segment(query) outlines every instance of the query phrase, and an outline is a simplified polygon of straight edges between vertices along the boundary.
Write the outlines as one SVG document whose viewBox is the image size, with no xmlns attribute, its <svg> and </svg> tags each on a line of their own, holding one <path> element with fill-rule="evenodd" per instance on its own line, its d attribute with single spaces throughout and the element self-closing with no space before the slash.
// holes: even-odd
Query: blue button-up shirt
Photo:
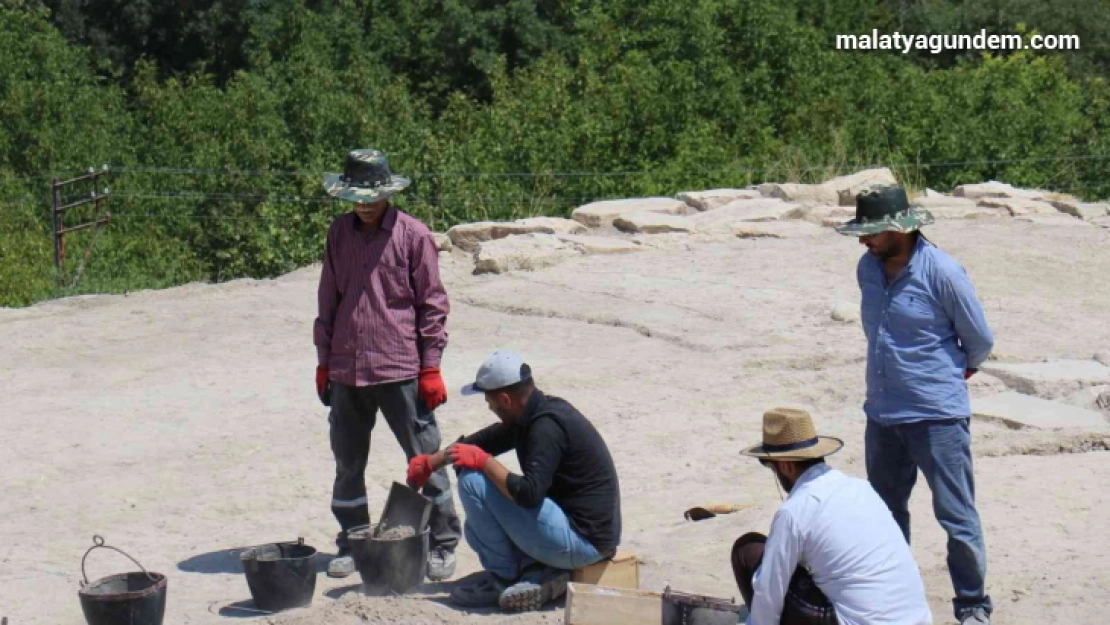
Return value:
<svg viewBox="0 0 1110 625">
<path fill-rule="evenodd" d="M 949 255 L 919 237 L 909 264 L 892 280 L 888 280 L 881 261 L 866 252 L 858 264 L 857 275 L 862 294 L 861 315 L 868 346 L 866 379 L 867 393 L 864 410 L 869 418 L 885 425 L 915 421 L 970 416 L 970 401 L 964 375 L 965 369 L 976 368 L 986 360 L 993 346 L 993 336 L 973 287 L 964 269 Z"/>
</svg>

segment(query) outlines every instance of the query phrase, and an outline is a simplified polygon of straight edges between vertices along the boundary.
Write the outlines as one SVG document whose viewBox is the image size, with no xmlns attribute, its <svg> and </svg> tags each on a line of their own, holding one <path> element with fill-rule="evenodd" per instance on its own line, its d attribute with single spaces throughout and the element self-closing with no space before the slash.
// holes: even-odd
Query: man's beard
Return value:
<svg viewBox="0 0 1110 625">
<path fill-rule="evenodd" d="M 792 488 L 796 484 L 776 469 L 774 472 L 777 479 L 783 488 L 787 493 L 791 492 Z"/>
</svg>

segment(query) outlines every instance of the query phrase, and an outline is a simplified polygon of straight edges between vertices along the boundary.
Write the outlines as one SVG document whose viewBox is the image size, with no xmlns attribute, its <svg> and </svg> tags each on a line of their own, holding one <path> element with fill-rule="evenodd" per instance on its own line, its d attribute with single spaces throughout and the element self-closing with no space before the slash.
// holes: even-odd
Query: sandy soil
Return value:
<svg viewBox="0 0 1110 625">
<path fill-rule="evenodd" d="M 358 578 L 336 581 L 320 575 L 313 607 L 270 618 L 253 614 L 235 548 L 300 537 L 328 554 L 336 527 L 329 511 L 332 466 L 325 411 L 314 395 L 311 333 L 318 267 L 270 281 L 241 281 L 119 296 L 78 297 L 19 310 L 0 309 L 0 369 L 6 390 L 0 403 L 5 432 L 0 438 L 0 613 L 13 625 L 82 623 L 78 597 L 81 556 L 97 533 L 170 579 L 167 624 L 213 624 L 253 618 L 289 625 L 379 623 L 562 623 L 560 607 L 527 616 L 459 612 L 444 602 L 448 585 L 430 585 L 416 598 L 370 599 L 353 592 Z M 679 236 L 662 249 L 621 256 L 579 258 L 542 272 L 472 277 L 467 259 L 445 254 L 442 267 L 454 305 L 444 371 L 452 394 L 437 416 L 447 440 L 492 421 L 482 401 L 457 395 L 486 354 L 501 346 L 525 353 L 543 389 L 569 399 L 597 424 L 613 451 L 622 479 L 625 547 L 643 558 L 642 586 L 737 598 L 726 554 L 733 538 L 748 530 L 765 530 L 780 500 L 769 473 L 736 452 L 759 438 L 761 410 L 781 403 L 813 409 L 820 429 L 848 442 L 832 464 L 862 477 L 864 339 L 858 325 L 833 321 L 828 312 L 836 301 L 858 302 L 853 270 L 862 247 L 831 232 L 814 240 L 735 240 L 684 244 Z M 997 606 L 995 623 L 1100 623 L 1110 596 L 1110 546 L 1105 519 L 1110 517 L 1110 425 L 1096 432 L 1012 430 L 978 421 L 974 426 L 979 501 L 989 549 L 989 587 Z M 998 338 L 999 359 L 1086 358 L 1110 347 L 1110 231 L 1017 223 L 944 222 L 930 229 L 932 239 L 962 260 L 974 279 Z M 952 623 L 943 534 L 931 515 L 929 491 L 922 482 L 913 496 L 916 552 L 937 623 Z M 378 514 L 393 481 L 404 479 L 405 459 L 387 429 L 377 429 L 367 478 L 372 514 Z M 684 509 L 717 501 L 756 504 L 755 508 L 697 523 L 683 521 Z M 89 579 L 135 568 L 118 554 L 100 550 L 88 558 Z M 459 577 L 477 569 L 476 557 L 465 545 L 459 549 Z M 974 392 L 999 390 L 984 379 Z"/>
</svg>

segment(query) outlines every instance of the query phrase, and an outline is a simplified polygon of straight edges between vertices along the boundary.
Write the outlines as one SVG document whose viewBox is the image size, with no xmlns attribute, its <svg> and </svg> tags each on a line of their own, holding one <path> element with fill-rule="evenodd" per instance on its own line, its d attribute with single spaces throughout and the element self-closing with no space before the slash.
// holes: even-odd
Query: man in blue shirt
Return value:
<svg viewBox="0 0 1110 625">
<path fill-rule="evenodd" d="M 958 262 L 928 241 L 918 229 L 934 221 L 929 212 L 909 205 L 904 189 L 895 185 L 869 189 L 857 197 L 856 218 L 837 229 L 841 234 L 858 237 L 867 250 L 858 263 L 857 276 L 862 295 L 862 323 L 868 344 L 866 380 L 866 464 L 869 482 L 890 509 L 909 542 L 910 534 L 909 499 L 920 468 L 932 491 L 935 515 L 948 535 L 948 567 L 955 591 L 954 610 L 961 625 L 989 625 L 993 605 L 985 590 L 986 554 L 980 520 L 975 505 L 970 429 L 970 403 L 966 381 L 989 356 L 994 338 L 969 278 Z"/>
</svg>

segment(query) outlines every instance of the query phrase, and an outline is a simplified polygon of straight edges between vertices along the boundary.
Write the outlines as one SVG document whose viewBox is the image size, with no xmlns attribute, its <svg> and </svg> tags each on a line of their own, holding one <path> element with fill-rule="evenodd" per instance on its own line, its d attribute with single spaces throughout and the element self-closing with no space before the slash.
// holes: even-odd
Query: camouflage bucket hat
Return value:
<svg viewBox="0 0 1110 625">
<path fill-rule="evenodd" d="M 343 173 L 325 173 L 323 187 L 329 195 L 346 201 L 371 203 L 388 197 L 408 187 L 412 183 L 408 178 L 392 175 L 385 155 L 374 149 L 356 149 L 347 154 Z"/>
<path fill-rule="evenodd" d="M 848 236 L 862 236 L 878 234 L 885 231 L 908 233 L 935 222 L 933 216 L 925 209 L 909 204 L 905 191 L 901 186 L 878 186 L 863 191 L 856 197 L 856 217 L 835 229 L 841 234 Z"/>
</svg>

